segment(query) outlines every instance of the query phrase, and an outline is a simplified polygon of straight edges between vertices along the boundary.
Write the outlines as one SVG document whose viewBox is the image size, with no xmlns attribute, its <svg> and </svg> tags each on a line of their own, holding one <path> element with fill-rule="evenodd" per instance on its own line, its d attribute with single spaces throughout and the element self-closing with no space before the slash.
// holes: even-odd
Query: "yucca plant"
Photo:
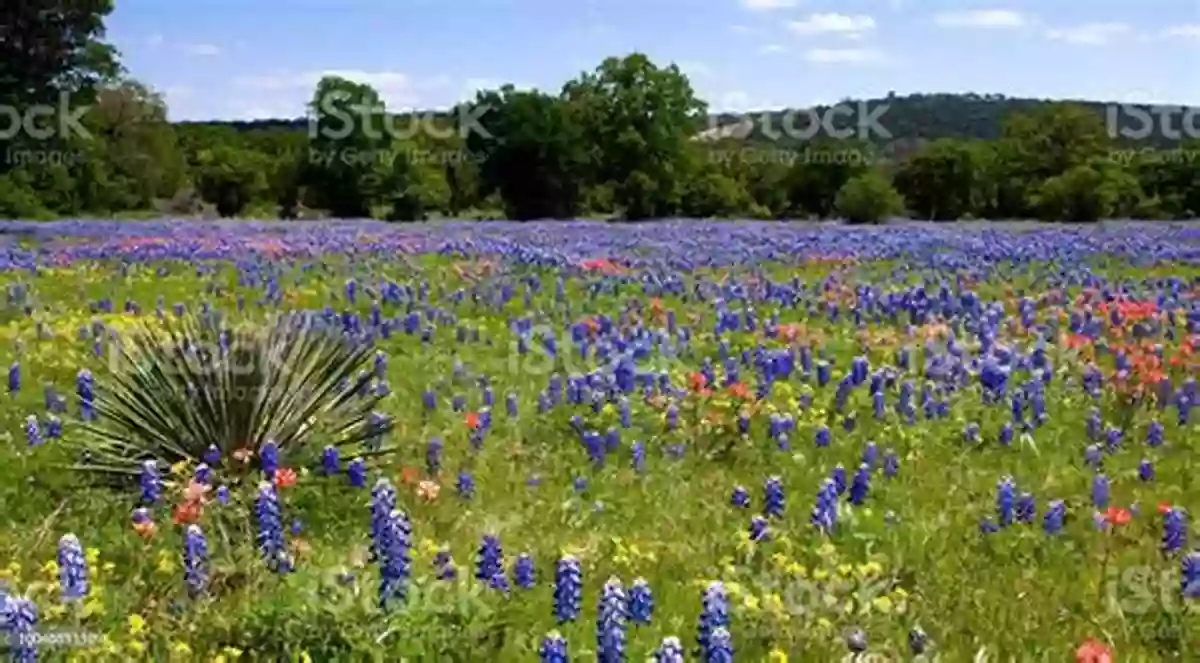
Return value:
<svg viewBox="0 0 1200 663">
<path fill-rule="evenodd" d="M 370 387 L 372 376 L 367 368 L 374 351 L 337 330 L 314 324 L 314 319 L 303 314 L 286 314 L 267 324 L 225 328 L 212 316 L 186 316 L 153 326 L 145 325 L 122 337 L 117 356 L 106 375 L 98 379 L 95 407 L 99 419 L 81 425 L 82 435 L 75 437 L 82 458 L 74 467 L 123 483 L 136 478 L 144 461 L 155 460 L 163 469 L 182 461 L 201 463 L 211 446 L 220 451 L 224 476 L 255 465 L 264 444 L 273 440 L 281 458 L 293 461 L 315 457 L 309 443 L 345 447 L 380 438 L 391 427 L 390 420 L 372 415 L 380 397 Z M 391 452 L 390 448 L 373 445 L 355 455 L 369 456 Z M 255 459 L 240 464 L 234 458 Z"/>
</svg>

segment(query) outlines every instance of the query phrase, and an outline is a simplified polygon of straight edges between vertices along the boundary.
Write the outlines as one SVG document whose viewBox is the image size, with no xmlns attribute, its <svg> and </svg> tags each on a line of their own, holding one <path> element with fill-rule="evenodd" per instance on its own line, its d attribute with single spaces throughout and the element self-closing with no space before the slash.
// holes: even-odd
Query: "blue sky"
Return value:
<svg viewBox="0 0 1200 663">
<path fill-rule="evenodd" d="M 299 117 L 321 74 L 334 73 L 373 84 L 392 109 L 444 107 L 502 81 L 551 90 L 606 57 L 640 50 L 660 63 L 675 62 L 688 74 L 699 94 L 718 110 L 741 110 L 835 102 L 844 98 L 915 92 L 974 92 L 1026 96 L 1200 105 L 1200 3 L 1192 0 L 875 0 L 210 0 L 201 2 L 120 0 L 108 21 L 109 39 L 118 47 L 131 74 L 166 95 L 172 119 Z"/>
</svg>

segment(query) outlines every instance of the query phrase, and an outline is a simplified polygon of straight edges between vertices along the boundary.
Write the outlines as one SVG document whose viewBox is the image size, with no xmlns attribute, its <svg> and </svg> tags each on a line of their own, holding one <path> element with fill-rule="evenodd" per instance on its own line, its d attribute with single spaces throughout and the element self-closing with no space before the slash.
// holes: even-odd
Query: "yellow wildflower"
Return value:
<svg viewBox="0 0 1200 663">
<path fill-rule="evenodd" d="M 312 659 L 306 650 L 301 652 L 300 659 L 301 663 L 312 663 Z"/>
<path fill-rule="evenodd" d="M 110 572 L 114 570 L 116 565 L 112 562 L 106 562 L 102 565 L 101 570 L 106 573 Z"/>
<path fill-rule="evenodd" d="M 157 571 L 165 575 L 169 575 L 174 573 L 177 567 L 175 558 L 166 551 L 164 550 L 159 553 L 156 568 Z"/>
<path fill-rule="evenodd" d="M 764 597 L 764 607 L 767 612 L 777 616 L 786 615 L 784 604 L 779 594 L 775 593 L 770 593 Z"/>
<path fill-rule="evenodd" d="M 776 648 L 770 651 L 769 656 L 769 663 L 788 663 L 788 655 L 780 649 Z"/>
<path fill-rule="evenodd" d="M 751 612 L 757 612 L 760 607 L 760 602 L 758 598 L 751 594 L 747 594 L 744 598 L 743 603 L 744 607 Z"/>
<path fill-rule="evenodd" d="M 790 561 L 788 557 L 781 553 L 774 553 L 771 557 L 772 562 L 778 569 L 786 569 Z"/>
<path fill-rule="evenodd" d="M 43 565 L 42 570 L 45 575 L 53 579 L 58 577 L 59 571 L 59 564 L 54 560 L 50 560 Z"/>
<path fill-rule="evenodd" d="M 94 567 L 98 563 L 100 552 L 98 548 L 90 547 L 85 550 L 85 558 L 88 565 Z"/>
<path fill-rule="evenodd" d="M 795 562 L 792 562 L 787 565 L 786 570 L 788 574 L 798 578 L 807 578 L 808 572 L 805 566 Z"/>
<path fill-rule="evenodd" d="M 126 646 L 130 651 L 136 654 L 141 654 L 145 652 L 146 646 L 144 642 L 139 640 L 132 640 L 127 643 Z"/>
<path fill-rule="evenodd" d="M 105 612 L 105 608 L 103 603 L 96 595 L 91 595 L 83 602 L 83 616 L 103 615 Z"/>
<path fill-rule="evenodd" d="M 832 628 L 832 623 L 826 618 L 822 617 L 817 620 L 817 625 L 820 629 L 824 630 L 828 630 Z"/>
<path fill-rule="evenodd" d="M 886 596 L 880 596 L 873 599 L 872 606 L 877 611 L 886 615 L 891 613 L 894 607 L 890 598 Z"/>
<path fill-rule="evenodd" d="M 821 581 L 826 580 L 830 575 L 827 569 L 823 568 L 818 568 L 813 571 L 812 576 L 814 580 Z"/>
<path fill-rule="evenodd" d="M 171 649 L 172 653 L 182 656 L 189 656 L 193 653 L 190 647 L 186 642 L 176 641 L 171 644 Z"/>
<path fill-rule="evenodd" d="M 883 567 L 878 562 L 872 561 L 859 565 L 858 570 L 861 577 L 870 578 L 877 576 L 882 573 Z"/>
<path fill-rule="evenodd" d="M 842 564 L 837 567 L 838 574 L 844 577 L 850 577 L 853 573 L 854 569 L 852 565 L 848 564 Z"/>
<path fill-rule="evenodd" d="M 129 634 L 135 637 L 145 632 L 146 623 L 143 617 L 136 615 L 130 615 L 128 619 L 128 626 Z"/>
<path fill-rule="evenodd" d="M 179 475 L 183 475 L 186 471 L 189 463 L 185 460 L 176 463 L 171 466 L 170 470 L 172 474 Z"/>
<path fill-rule="evenodd" d="M 834 558 L 837 554 L 837 550 L 835 546 L 829 542 L 825 542 L 817 551 L 820 556 L 827 558 Z"/>
</svg>

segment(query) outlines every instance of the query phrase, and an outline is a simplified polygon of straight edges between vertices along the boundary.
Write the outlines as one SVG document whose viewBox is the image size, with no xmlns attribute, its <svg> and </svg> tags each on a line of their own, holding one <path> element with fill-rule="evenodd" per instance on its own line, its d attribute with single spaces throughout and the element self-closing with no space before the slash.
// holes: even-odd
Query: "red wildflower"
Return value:
<svg viewBox="0 0 1200 663">
<path fill-rule="evenodd" d="M 465 423 L 468 428 L 472 430 L 478 429 L 481 423 L 479 415 L 475 412 L 468 412 L 465 416 Z"/>
<path fill-rule="evenodd" d="M 202 514 L 202 506 L 200 502 L 196 501 L 186 501 L 177 505 L 174 510 L 173 517 L 173 522 L 177 525 L 193 523 L 198 521 Z"/>
<path fill-rule="evenodd" d="M 693 372 L 689 374 L 689 382 L 692 391 L 699 391 L 706 387 L 707 383 L 707 378 L 702 372 Z"/>
<path fill-rule="evenodd" d="M 1157 507 L 1158 514 L 1164 515 L 1171 511 L 1173 507 L 1170 503 L 1166 502 L 1160 502 Z"/>
<path fill-rule="evenodd" d="M 281 488 L 289 487 L 295 485 L 297 478 L 297 473 L 293 470 L 289 468 L 278 468 L 275 472 L 273 479 L 276 487 Z"/>
<path fill-rule="evenodd" d="M 406 466 L 401 468 L 401 480 L 404 485 L 410 485 L 414 483 L 418 480 L 420 472 L 416 467 Z"/>
<path fill-rule="evenodd" d="M 1106 645 L 1094 639 L 1090 638 L 1080 646 L 1076 652 L 1076 663 L 1114 663 L 1114 658 L 1111 649 Z"/>
<path fill-rule="evenodd" d="M 1126 509 L 1113 506 L 1107 509 L 1105 513 L 1105 519 L 1109 522 L 1118 526 L 1126 524 L 1131 520 L 1132 516 L 1131 512 Z"/>
<path fill-rule="evenodd" d="M 735 382 L 728 387 L 731 396 L 744 400 L 749 398 L 749 391 L 747 386 L 743 382 Z"/>
</svg>

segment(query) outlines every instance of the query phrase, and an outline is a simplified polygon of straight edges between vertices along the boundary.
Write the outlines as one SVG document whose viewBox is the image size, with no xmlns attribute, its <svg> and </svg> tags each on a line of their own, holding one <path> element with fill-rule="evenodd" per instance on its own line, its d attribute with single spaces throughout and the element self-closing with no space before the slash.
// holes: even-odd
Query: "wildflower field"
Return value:
<svg viewBox="0 0 1200 663">
<path fill-rule="evenodd" d="M 1200 506 L 1200 417 L 1190 413 L 1200 393 L 1200 228 L 1185 225 L 836 227 L 774 223 L 209 224 L 203 223 L 2 224 L 0 349 L 8 374 L 0 421 L 0 623 L 16 660 L 519 661 L 1200 661 L 1200 556 L 1188 525 Z"/>
</svg>

